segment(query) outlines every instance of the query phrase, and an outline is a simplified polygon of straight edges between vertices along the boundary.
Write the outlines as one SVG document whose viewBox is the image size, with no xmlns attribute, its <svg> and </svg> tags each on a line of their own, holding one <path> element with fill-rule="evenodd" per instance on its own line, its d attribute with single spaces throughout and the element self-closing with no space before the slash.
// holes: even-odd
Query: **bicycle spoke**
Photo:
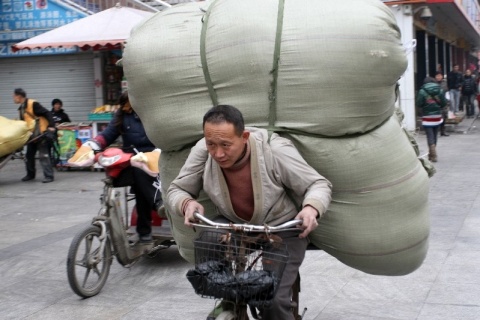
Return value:
<svg viewBox="0 0 480 320">
<path fill-rule="evenodd" d="M 86 285 L 90 272 L 91 269 L 89 268 L 87 268 L 87 271 L 86 271 L 83 283 L 83 285 L 81 286 L 86 287 Z"/>
<path fill-rule="evenodd" d="M 99 278 L 101 275 L 101 274 L 98 268 L 98 265 L 95 265 L 92 269 L 97 275 Z"/>
<path fill-rule="evenodd" d="M 86 259 L 84 258 L 81 260 L 77 260 L 75 261 L 75 265 L 83 267 L 87 267 Z"/>
</svg>

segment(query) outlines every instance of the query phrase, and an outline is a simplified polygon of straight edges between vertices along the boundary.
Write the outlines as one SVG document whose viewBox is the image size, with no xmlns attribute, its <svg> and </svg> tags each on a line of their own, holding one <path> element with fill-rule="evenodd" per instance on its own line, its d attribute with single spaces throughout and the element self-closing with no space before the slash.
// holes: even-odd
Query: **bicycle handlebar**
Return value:
<svg viewBox="0 0 480 320">
<path fill-rule="evenodd" d="M 288 221 L 282 224 L 277 226 L 261 225 L 241 224 L 227 223 L 221 223 L 215 222 L 209 219 L 197 212 L 195 212 L 194 217 L 199 220 L 205 224 L 199 224 L 195 223 L 191 224 L 196 227 L 210 228 L 232 230 L 239 230 L 249 232 L 277 232 L 284 231 L 293 230 L 302 231 L 296 226 L 303 223 L 301 219 Z"/>
</svg>

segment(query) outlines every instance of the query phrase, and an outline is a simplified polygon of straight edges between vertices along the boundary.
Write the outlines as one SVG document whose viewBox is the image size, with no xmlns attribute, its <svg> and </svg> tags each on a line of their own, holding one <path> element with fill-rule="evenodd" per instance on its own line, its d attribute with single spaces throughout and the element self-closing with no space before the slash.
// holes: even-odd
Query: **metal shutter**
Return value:
<svg viewBox="0 0 480 320">
<path fill-rule="evenodd" d="M 55 98 L 62 99 L 64 109 L 72 121 L 86 121 L 89 113 L 95 106 L 94 66 L 93 59 L 93 53 L 89 52 L 80 54 L 13 58 L 0 58 L 0 115 L 12 119 L 18 118 L 17 106 L 13 102 L 12 96 L 14 88 L 23 88 L 27 93 L 27 97 L 37 100 L 47 109 L 51 110 L 51 101 Z"/>
</svg>

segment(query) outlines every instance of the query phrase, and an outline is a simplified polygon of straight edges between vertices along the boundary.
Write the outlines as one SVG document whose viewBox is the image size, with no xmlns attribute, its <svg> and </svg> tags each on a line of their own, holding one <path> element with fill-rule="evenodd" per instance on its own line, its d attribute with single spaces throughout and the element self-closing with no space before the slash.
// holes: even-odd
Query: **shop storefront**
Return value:
<svg viewBox="0 0 480 320">
<path fill-rule="evenodd" d="M 480 30 L 479 26 L 480 8 L 477 0 L 412 0 L 408 1 L 384 0 L 383 2 L 389 6 L 395 16 L 402 35 L 402 41 L 407 52 L 408 66 L 407 70 L 400 80 L 400 95 L 399 104 L 405 115 L 405 123 L 408 129 L 413 131 L 416 127 L 415 98 L 415 93 L 421 86 L 426 76 L 434 76 L 437 71 L 441 71 L 446 75 L 452 68 L 457 63 L 462 71 L 468 68 L 478 72 L 478 57 L 477 52 L 480 48 Z"/>
<path fill-rule="evenodd" d="M 0 13 L 2 20 L 2 28 L 0 32 L 0 109 L 0 115 L 9 118 L 18 118 L 17 107 L 13 104 L 12 97 L 13 89 L 20 87 L 26 91 L 29 97 L 38 101 L 45 107 L 50 109 L 52 100 L 57 97 L 63 101 L 65 111 L 72 121 L 79 122 L 89 121 L 96 116 L 91 115 L 95 110 L 114 111 L 117 100 L 122 91 L 123 69 L 115 64 L 121 57 L 121 50 L 95 51 L 90 50 L 82 51 L 75 47 L 71 48 L 53 48 L 12 51 L 12 45 L 40 34 L 50 29 L 71 23 L 87 15 L 63 3 L 52 0 L 42 2 L 42 6 L 19 6 L 14 0 L 3 1 Z M 106 113 L 100 117 L 102 122 L 111 119 L 111 114 Z"/>
</svg>

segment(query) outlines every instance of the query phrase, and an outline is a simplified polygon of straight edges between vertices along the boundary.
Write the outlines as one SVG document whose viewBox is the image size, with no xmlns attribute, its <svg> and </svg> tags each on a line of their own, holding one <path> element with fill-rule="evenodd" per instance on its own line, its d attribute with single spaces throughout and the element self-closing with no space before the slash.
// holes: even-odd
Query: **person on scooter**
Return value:
<svg viewBox="0 0 480 320">
<path fill-rule="evenodd" d="M 154 150 L 155 146 L 148 138 L 142 123 L 140 119 L 133 109 L 129 101 L 128 93 L 124 92 L 119 99 L 119 103 L 120 107 L 113 118 L 105 129 L 95 137 L 82 145 L 82 149 L 84 153 L 94 150 L 100 150 L 104 149 L 116 141 L 119 136 L 123 139 L 123 151 L 135 153 L 134 149 L 140 152 L 150 152 Z M 122 176 L 131 178 L 132 182 L 132 190 L 136 198 L 137 215 L 138 214 L 136 230 L 139 242 L 149 242 L 153 241 L 151 231 L 151 213 L 152 209 L 156 210 L 163 204 L 160 191 L 157 187 L 158 183 L 156 177 L 152 177 L 143 170 L 132 165 L 121 173 Z M 92 154 L 91 163 L 92 165 L 94 160 Z M 68 163 L 74 163 L 71 158 Z M 135 243 L 137 239 L 131 239 Z"/>
<path fill-rule="evenodd" d="M 195 145 L 179 174 L 169 187 L 165 201 L 169 209 L 184 217 L 185 224 L 190 226 L 194 220 L 194 212 L 204 214 L 204 207 L 195 200 L 203 189 L 217 208 L 217 212 L 230 221 L 240 223 L 277 225 L 293 219 L 303 219 L 301 235 L 288 233 L 279 234 L 288 247 L 289 259 L 271 308 L 262 311 L 262 319 L 294 319 L 291 304 L 291 288 L 296 278 L 308 244 L 307 235 L 318 226 L 318 221 L 326 211 L 331 201 L 331 183 L 306 163 L 291 141 L 281 137 L 274 133 L 269 137 L 267 130 L 254 128 L 245 128 L 242 113 L 233 106 L 219 105 L 211 109 L 204 115 L 203 122 L 204 138 Z"/>
</svg>

